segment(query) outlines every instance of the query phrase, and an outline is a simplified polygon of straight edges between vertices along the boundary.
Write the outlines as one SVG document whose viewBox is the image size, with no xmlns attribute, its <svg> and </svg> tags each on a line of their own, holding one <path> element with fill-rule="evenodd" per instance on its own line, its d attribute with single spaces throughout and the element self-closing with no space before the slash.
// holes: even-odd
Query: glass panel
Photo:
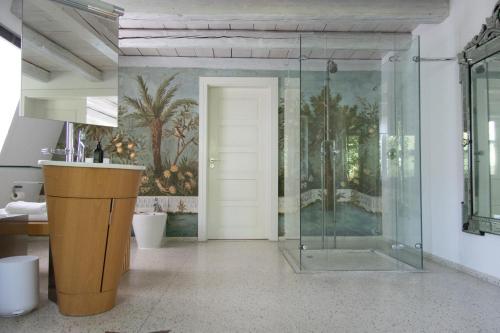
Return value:
<svg viewBox="0 0 500 333">
<path fill-rule="evenodd" d="M 282 197 L 282 213 L 280 213 L 279 234 L 279 246 L 292 266 L 299 271 L 300 261 L 300 132 L 300 89 L 299 68 L 300 64 L 299 59 L 290 59 L 288 62 L 289 71 L 283 81 L 279 109 L 279 135 L 280 167 L 279 176 L 280 180 L 279 185 L 279 196 Z M 297 38 L 297 48 L 299 49 L 300 40 Z"/>
<path fill-rule="evenodd" d="M 419 75 L 419 62 L 414 60 L 419 56 L 419 41 L 417 36 L 409 45 L 395 45 L 399 49 L 405 49 L 398 52 L 395 64 L 395 122 L 396 127 L 398 156 L 397 160 L 396 207 L 396 240 L 395 251 L 399 260 L 421 270 L 423 264 L 422 259 L 421 200 L 420 159 L 420 118 Z"/>
<path fill-rule="evenodd" d="M 474 173 L 473 184 L 473 215 L 484 217 L 500 218 L 500 170 L 498 164 L 500 147 L 497 141 L 497 134 L 500 130 L 500 55 L 498 54 L 472 66 L 471 71 L 472 106 L 473 146 L 473 169 Z"/>
<path fill-rule="evenodd" d="M 380 125 L 379 129 L 380 137 L 380 145 L 381 149 L 380 153 L 381 173 L 381 200 L 382 210 L 381 217 L 382 221 L 381 244 L 383 244 L 383 252 L 393 258 L 398 259 L 397 238 L 397 202 L 399 171 L 400 166 L 398 157 L 400 148 L 398 137 L 396 93 L 396 64 L 399 59 L 396 51 L 393 51 L 386 54 L 381 61 L 381 78 L 382 82 L 381 97 Z"/>
</svg>

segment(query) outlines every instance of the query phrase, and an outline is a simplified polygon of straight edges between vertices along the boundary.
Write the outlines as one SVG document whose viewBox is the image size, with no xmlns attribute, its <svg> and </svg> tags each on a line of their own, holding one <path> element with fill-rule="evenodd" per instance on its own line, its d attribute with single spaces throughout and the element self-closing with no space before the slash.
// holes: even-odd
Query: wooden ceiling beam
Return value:
<svg viewBox="0 0 500 333">
<path fill-rule="evenodd" d="M 86 62 L 58 44 L 50 40 L 38 32 L 25 25 L 23 27 L 23 48 L 28 47 L 40 54 L 49 58 L 52 58 L 61 63 L 62 66 L 79 73 L 91 81 L 102 81 L 102 72 L 98 69 Z"/>
<path fill-rule="evenodd" d="M 114 41 L 107 37 L 103 32 L 109 30 L 97 17 L 90 15 L 83 16 L 76 10 L 70 7 L 64 6 L 52 1 L 28 0 L 24 0 L 25 2 L 24 6 L 29 6 L 42 11 L 57 22 L 61 22 L 68 30 L 78 32 L 80 38 L 82 39 L 102 54 L 117 64 L 118 62 L 119 49 L 117 45 L 118 41 L 117 35 Z"/>
<path fill-rule="evenodd" d="M 171 68 L 194 68 L 227 69 L 256 70 L 277 70 L 290 71 L 289 77 L 298 77 L 300 65 L 298 59 L 280 59 L 240 58 L 214 58 L 192 57 L 126 56 L 120 56 L 120 63 L 122 67 L 148 67 Z M 335 59 L 340 71 L 348 71 L 352 70 L 361 71 L 367 71 L 380 70 L 381 60 L 359 60 L 355 59 L 347 60 L 341 60 Z M 320 60 L 314 59 L 302 63 L 302 70 L 307 71 L 325 71 L 325 60 Z"/>
<path fill-rule="evenodd" d="M 44 82 L 49 82 L 51 79 L 51 72 L 45 69 L 31 63 L 24 60 L 23 59 L 22 66 L 22 73 L 27 76 L 39 81 Z"/>
<path fill-rule="evenodd" d="M 430 24 L 442 22 L 449 14 L 449 0 L 319 0 L 312 1 L 296 0 L 279 0 L 275 1 L 261 0 L 245 1 L 223 0 L 212 1 L 208 6 L 206 0 L 111 0 L 112 3 L 125 9 L 124 20 L 155 20 L 167 22 L 201 22 L 208 24 L 252 22 L 278 22 L 299 24 L 308 23 L 356 22 L 377 22 L 426 23 Z"/>
<path fill-rule="evenodd" d="M 235 49 L 294 49 L 300 47 L 298 36 L 302 35 L 302 49 L 323 49 L 332 50 L 339 49 L 362 50 L 383 50 L 404 49 L 411 39 L 411 34 L 407 33 L 347 32 L 308 33 L 299 34 L 293 32 L 247 31 L 232 30 L 228 31 L 194 30 L 163 30 L 141 29 L 125 29 L 120 31 L 120 48 L 155 48 L 159 49 L 166 48 L 189 48 L 202 49 L 206 48 L 223 49 L 231 48 Z"/>
</svg>

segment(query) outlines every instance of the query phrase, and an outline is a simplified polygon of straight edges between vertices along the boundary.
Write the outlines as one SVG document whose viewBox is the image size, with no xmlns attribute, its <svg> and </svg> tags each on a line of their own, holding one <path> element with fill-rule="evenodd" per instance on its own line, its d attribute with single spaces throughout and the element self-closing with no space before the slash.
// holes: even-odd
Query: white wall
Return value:
<svg viewBox="0 0 500 333">
<path fill-rule="evenodd" d="M 422 178 L 424 251 L 484 273 L 500 278 L 500 236 L 492 235 L 478 236 L 461 232 L 461 203 L 463 196 L 463 166 L 461 141 L 462 133 L 462 117 L 461 94 L 458 75 L 459 69 L 457 62 L 449 62 L 429 63 L 421 63 L 422 151 Z M 472 1 L 468 0 L 451 0 L 450 17 L 439 25 L 420 25 L 413 33 L 421 36 L 421 57 L 446 57 L 455 56 L 479 31 L 486 17 L 490 15 L 497 0 Z"/>
<path fill-rule="evenodd" d="M 0 165 L 27 165 L 36 166 L 39 159 L 48 158 L 40 153 L 42 147 L 55 147 L 63 126 L 62 122 L 49 121 L 19 117 L 17 110 L 0 154 Z M 42 170 L 18 168 L 0 168 L 0 208 L 10 201 L 11 190 L 14 183 L 21 181 L 43 181 Z M 28 200 L 36 200 L 36 194 L 40 191 L 40 186 L 28 185 L 23 185 L 23 189 L 28 195 Z"/>
</svg>

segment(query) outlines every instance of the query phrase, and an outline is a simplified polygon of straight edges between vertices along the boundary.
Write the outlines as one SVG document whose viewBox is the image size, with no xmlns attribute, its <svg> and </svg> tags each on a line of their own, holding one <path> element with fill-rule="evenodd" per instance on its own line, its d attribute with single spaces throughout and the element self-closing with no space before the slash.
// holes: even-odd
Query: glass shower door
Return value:
<svg viewBox="0 0 500 333">
<path fill-rule="evenodd" d="M 328 134 L 328 104 L 331 100 L 327 82 L 329 78 L 325 73 L 326 61 L 318 61 L 317 58 L 324 59 L 328 57 L 327 50 L 323 47 L 326 40 L 323 36 L 301 36 L 301 53 L 300 90 L 301 101 L 300 114 L 300 264 L 301 270 L 322 270 L 328 263 L 327 253 L 323 250 L 328 246 L 327 232 L 333 217 L 331 213 L 334 203 L 332 199 L 332 191 L 327 191 L 327 187 L 331 189 L 334 183 L 332 173 L 325 170 L 331 170 L 333 166 L 330 156 L 332 141 Z"/>
<path fill-rule="evenodd" d="M 327 89 L 332 97 L 326 105 L 328 112 L 326 131 L 330 132 L 325 142 L 324 161 L 325 182 L 323 187 L 324 193 L 324 214 L 326 222 L 326 244 L 324 248 L 328 270 L 396 270 L 399 263 L 385 253 L 386 246 L 382 239 L 381 191 L 380 112 L 380 70 L 371 62 L 360 59 L 339 62 L 338 72 L 329 72 L 329 80 L 327 80 Z M 356 95 L 351 105 L 339 105 L 338 96 L 347 95 L 348 91 L 341 91 L 345 81 L 354 77 L 371 81 L 370 91 L 361 90 Z M 363 65 L 373 69 L 365 72 L 343 73 L 344 67 L 353 68 Z"/>
</svg>

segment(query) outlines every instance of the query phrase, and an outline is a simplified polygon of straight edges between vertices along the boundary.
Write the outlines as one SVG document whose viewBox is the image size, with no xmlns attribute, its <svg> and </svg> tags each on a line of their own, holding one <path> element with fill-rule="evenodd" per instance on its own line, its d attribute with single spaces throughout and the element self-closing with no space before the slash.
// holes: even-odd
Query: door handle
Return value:
<svg viewBox="0 0 500 333">
<path fill-rule="evenodd" d="M 389 160 L 395 160 L 397 157 L 397 150 L 394 148 L 390 149 L 387 153 L 387 156 Z"/>
<path fill-rule="evenodd" d="M 210 158 L 209 161 L 209 167 L 211 168 L 215 168 L 215 163 L 216 161 L 220 161 L 220 159 Z"/>
</svg>

